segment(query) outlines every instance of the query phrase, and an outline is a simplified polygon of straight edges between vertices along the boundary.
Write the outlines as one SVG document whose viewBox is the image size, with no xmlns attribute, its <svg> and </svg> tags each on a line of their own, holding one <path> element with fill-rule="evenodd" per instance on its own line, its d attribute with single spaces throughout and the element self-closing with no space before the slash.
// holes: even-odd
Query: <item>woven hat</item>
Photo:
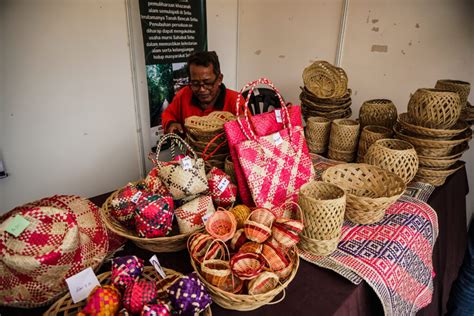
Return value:
<svg viewBox="0 0 474 316">
<path fill-rule="evenodd" d="M 99 208 L 88 200 L 77 196 L 56 195 L 15 208 L 0 218 L 0 305 L 29 308 L 47 305 L 65 292 L 67 288 L 65 279 L 89 267 L 95 269 L 99 267 L 108 252 L 108 234 L 100 216 Z M 16 215 L 20 215 L 30 223 L 19 236 L 15 237 L 6 230 Z"/>
</svg>

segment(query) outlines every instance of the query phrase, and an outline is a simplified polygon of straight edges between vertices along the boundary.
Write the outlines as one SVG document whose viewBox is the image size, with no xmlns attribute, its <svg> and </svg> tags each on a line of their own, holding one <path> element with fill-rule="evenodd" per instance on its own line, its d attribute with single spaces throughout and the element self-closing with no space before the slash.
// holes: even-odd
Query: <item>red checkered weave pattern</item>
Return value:
<svg viewBox="0 0 474 316">
<path fill-rule="evenodd" d="M 176 216 L 180 232 L 183 233 L 187 233 L 195 231 L 205 227 L 202 218 L 206 214 L 211 214 L 215 212 L 215 209 L 213 204 L 212 199 L 209 195 L 202 195 L 191 201 L 183 205 L 175 210 L 175 216 Z"/>
<path fill-rule="evenodd" d="M 231 206 L 235 202 L 237 193 L 237 186 L 232 183 L 230 177 L 223 171 L 215 167 L 214 167 L 208 172 L 207 176 L 209 188 L 209 191 L 208 191 L 217 207 L 222 207 L 227 208 Z M 219 187 L 219 185 L 224 178 L 229 182 L 226 188 L 222 190 Z"/>
</svg>

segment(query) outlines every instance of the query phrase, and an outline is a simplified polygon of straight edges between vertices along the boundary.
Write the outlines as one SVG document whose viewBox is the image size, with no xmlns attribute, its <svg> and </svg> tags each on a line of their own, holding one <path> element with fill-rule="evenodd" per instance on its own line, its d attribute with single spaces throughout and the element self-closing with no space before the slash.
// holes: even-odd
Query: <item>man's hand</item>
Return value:
<svg viewBox="0 0 474 316">
<path fill-rule="evenodd" d="M 176 122 L 172 122 L 174 123 L 170 123 L 166 132 L 166 133 L 170 133 L 183 134 L 184 132 L 183 128 L 181 124 Z"/>
</svg>

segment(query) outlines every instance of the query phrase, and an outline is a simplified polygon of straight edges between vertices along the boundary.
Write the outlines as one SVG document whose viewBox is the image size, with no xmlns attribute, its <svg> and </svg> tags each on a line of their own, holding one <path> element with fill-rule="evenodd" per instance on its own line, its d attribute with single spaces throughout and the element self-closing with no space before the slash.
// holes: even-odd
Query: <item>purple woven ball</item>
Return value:
<svg viewBox="0 0 474 316">
<path fill-rule="evenodd" d="M 154 304 L 145 304 L 141 313 L 141 316 L 167 316 L 171 315 L 171 312 L 168 306 L 168 305 L 158 302 L 160 303 Z"/>
<path fill-rule="evenodd" d="M 211 304 L 211 298 L 202 282 L 197 277 L 196 273 L 194 272 L 187 276 L 183 276 L 168 289 L 170 300 L 175 310 L 181 315 L 194 315 L 201 312 Z"/>
<path fill-rule="evenodd" d="M 135 256 L 126 256 L 113 259 L 112 266 L 111 279 L 113 284 L 122 290 L 132 285 L 136 281 L 137 281 L 142 274 L 144 267 L 143 260 Z"/>
</svg>

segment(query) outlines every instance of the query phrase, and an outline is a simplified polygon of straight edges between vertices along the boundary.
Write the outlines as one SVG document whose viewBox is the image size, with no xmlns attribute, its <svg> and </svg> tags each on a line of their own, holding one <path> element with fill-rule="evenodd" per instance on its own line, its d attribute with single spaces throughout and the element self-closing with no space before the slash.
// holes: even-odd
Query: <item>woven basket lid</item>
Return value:
<svg viewBox="0 0 474 316">
<path fill-rule="evenodd" d="M 46 198 L 15 208 L 0 218 L 0 285 L 0 305 L 23 307 L 35 307 L 46 305 L 64 292 L 67 288 L 65 279 L 89 267 L 95 269 L 101 264 L 108 251 L 108 233 L 100 217 L 99 209 L 91 202 L 77 196 L 68 196 L 64 195 Z M 21 215 L 30 223 L 19 236 L 15 237 L 5 230 L 16 215 Z"/>
</svg>

